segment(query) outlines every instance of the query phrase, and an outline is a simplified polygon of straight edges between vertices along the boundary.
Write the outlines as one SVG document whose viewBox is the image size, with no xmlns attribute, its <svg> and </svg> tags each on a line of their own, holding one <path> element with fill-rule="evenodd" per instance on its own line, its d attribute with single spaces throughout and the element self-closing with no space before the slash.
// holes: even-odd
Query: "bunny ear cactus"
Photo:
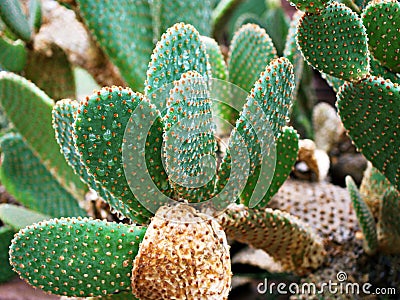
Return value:
<svg viewBox="0 0 400 300">
<path fill-rule="evenodd" d="M 358 7 L 353 3 L 350 7 L 334 1 L 326 2 L 302 1 L 295 2 L 299 8 L 307 11 L 300 21 L 297 32 L 297 43 L 306 61 L 321 72 L 331 84 L 337 92 L 337 105 L 341 119 L 350 136 L 357 147 L 390 181 L 399 191 L 400 187 L 400 168 L 396 160 L 397 153 L 400 147 L 399 140 L 395 138 L 399 130 L 399 111 L 393 108 L 400 106 L 400 98 L 398 82 L 398 66 L 399 48 L 396 42 L 399 29 L 399 3 L 395 1 L 371 1 L 362 11 L 360 16 Z M 315 5 L 318 9 L 309 8 Z"/>
<path fill-rule="evenodd" d="M 80 178 L 133 223 L 128 225 L 83 218 L 60 218 L 38 223 L 21 230 L 13 240 L 10 252 L 10 260 L 15 270 L 28 282 L 51 293 L 73 297 L 91 297 L 129 291 L 138 297 L 151 299 L 187 297 L 191 298 L 226 299 L 230 288 L 230 258 L 224 231 L 217 222 L 235 238 L 248 231 L 243 241 L 258 247 L 269 248 L 288 270 L 303 272 L 322 264 L 324 252 L 323 245 L 308 227 L 289 214 L 263 208 L 285 179 L 294 161 L 298 148 L 298 136 L 292 128 L 286 127 L 294 86 L 293 66 L 286 58 L 279 58 L 272 61 L 259 76 L 236 123 L 227 152 L 220 166 L 216 164 L 216 146 L 209 91 L 212 79 L 206 49 L 197 30 L 191 25 L 179 23 L 168 29 L 154 49 L 148 69 L 144 95 L 122 87 L 103 87 L 79 103 L 69 100 L 60 101 L 53 109 L 53 124 L 58 142 L 66 160 Z M 233 214 L 237 206 L 225 208 L 234 201 L 243 203 L 244 216 Z M 275 142 L 281 162 L 275 168 Z M 263 239 L 255 238 L 252 232 L 254 227 Z M 289 246 L 281 255 L 279 243 Z M 202 177 L 205 173 L 208 181 L 203 185 Z M 206 171 L 196 168 L 201 164 Z M 257 209 L 249 208 L 258 204 Z M 268 189 L 271 182 L 274 188 Z"/>
</svg>

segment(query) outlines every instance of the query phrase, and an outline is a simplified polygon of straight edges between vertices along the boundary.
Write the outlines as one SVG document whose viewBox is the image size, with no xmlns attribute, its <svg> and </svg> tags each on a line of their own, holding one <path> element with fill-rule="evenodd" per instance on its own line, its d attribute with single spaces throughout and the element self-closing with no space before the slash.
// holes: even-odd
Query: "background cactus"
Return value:
<svg viewBox="0 0 400 300">
<path fill-rule="evenodd" d="M 396 154 L 399 148 L 398 140 L 393 137 L 398 129 L 398 112 L 390 108 L 399 106 L 398 76 L 382 66 L 396 68 L 398 45 L 391 46 L 384 43 L 387 35 L 383 36 L 382 42 L 376 38 L 376 34 L 382 30 L 389 31 L 389 36 L 399 31 L 398 23 L 394 24 L 389 20 L 397 20 L 399 16 L 398 1 L 374 1 L 367 5 L 359 15 L 360 11 L 355 4 L 350 8 L 334 1 L 330 3 L 318 2 L 318 5 L 310 1 L 298 2 L 297 6 L 310 12 L 303 16 L 299 23 L 297 39 L 298 45 L 308 63 L 321 72 L 334 76 L 339 79 L 327 78 L 337 87 L 342 84 L 337 95 L 339 113 L 346 129 L 357 147 L 373 164 L 377 168 L 399 189 L 399 174 L 400 170 L 396 162 Z M 311 9 L 311 5 L 317 6 L 319 10 Z M 377 138 L 370 141 L 371 135 Z M 388 18 L 389 22 L 385 23 L 384 19 Z M 374 58 L 370 60 L 370 52 Z M 384 16 L 381 11 L 385 10 Z M 390 55 L 385 54 L 388 50 Z"/>
<path fill-rule="evenodd" d="M 35 224 L 20 232 L 12 247 L 14 267 L 31 283 L 39 283 L 46 291 L 75 297 L 103 295 L 133 299 L 132 290 L 137 296 L 168 297 L 165 290 L 153 289 L 153 283 L 167 278 L 156 274 L 163 266 L 149 249 L 168 241 L 156 239 L 175 230 L 181 232 L 183 243 L 170 239 L 184 249 L 188 240 L 201 247 L 201 235 L 188 228 L 207 224 L 174 225 L 154 216 L 161 203 L 184 201 L 208 214 L 213 212 L 220 225 L 212 222 L 206 236 L 212 248 L 221 249 L 221 259 L 210 260 L 200 251 L 188 261 L 202 261 L 229 276 L 216 280 L 215 289 L 204 292 L 227 296 L 230 279 L 229 251 L 211 233 L 222 224 L 228 237 L 264 250 L 280 265 L 279 271 L 289 271 L 302 275 L 315 274 L 302 279 L 315 281 L 318 276 L 336 276 L 326 270 L 354 269 L 362 251 L 354 236 L 357 229 L 354 210 L 361 216 L 359 207 L 369 207 L 371 213 L 361 223 L 373 220 L 377 226 L 368 226 L 381 262 L 382 252 L 390 253 L 390 262 L 398 244 L 397 219 L 398 191 L 386 181 L 371 188 L 364 182 L 353 208 L 346 190 L 324 182 L 307 183 L 291 180 L 284 183 L 296 164 L 292 177 L 301 176 L 301 166 L 308 165 L 313 180 L 324 180 L 328 166 L 317 157 L 316 150 L 304 155 L 305 141 L 299 142 L 299 135 L 312 137 L 311 116 L 314 100 L 310 82 L 310 68 L 303 64 L 302 51 L 306 59 L 319 69 L 338 93 L 338 106 L 346 128 L 351 128 L 357 144 L 392 181 L 396 181 L 396 144 L 391 140 L 383 142 L 383 148 L 374 148 L 389 134 L 397 134 L 396 111 L 378 102 L 375 108 L 373 98 L 389 99 L 390 104 L 397 104 L 396 46 L 369 36 L 397 27 L 381 16 L 383 10 L 392 12 L 396 24 L 397 4 L 392 1 L 373 1 L 381 4 L 339 4 L 329 1 L 296 1 L 296 5 L 307 13 L 297 13 L 290 24 L 278 2 L 269 0 L 221 1 L 212 15 L 212 8 L 218 1 L 171 2 L 168 6 L 162 1 L 98 1 L 94 0 L 58 1 L 70 9 L 61 8 L 55 1 L 42 0 L 44 21 L 41 25 L 36 1 L 30 1 L 31 7 L 22 7 L 20 17 L 28 23 L 30 36 L 24 39 L 9 30 L 17 25 L 5 22 L 0 27 L 3 48 L 16 59 L 10 60 L 0 54 L 0 68 L 20 74 L 0 73 L 1 98 L 18 95 L 20 101 L 0 100 L 19 133 L 7 134 L 2 140 L 4 185 L 23 203 L 41 208 L 46 201 L 69 203 L 61 214 L 58 206 L 47 205 L 55 217 L 85 215 L 89 188 L 95 191 L 127 225 L 80 218 L 56 219 Z M 88 229 L 91 233 L 82 235 L 85 257 L 60 255 L 50 262 L 58 272 L 50 286 L 45 282 L 55 274 L 53 270 L 39 268 L 31 262 L 20 264 L 26 231 L 37 236 L 35 243 L 47 244 L 36 235 L 44 231 L 52 232 L 56 228 L 74 230 Z M 77 98 L 75 90 L 82 88 L 72 80 L 77 74 L 70 63 L 88 70 L 102 87 L 80 101 L 51 99 Z M 135 241 L 132 249 L 122 261 L 113 249 L 97 257 L 96 246 L 109 238 L 113 241 L 107 244 L 118 251 Z M 390 119 L 390 130 L 376 121 L 365 127 L 363 112 L 366 104 L 365 115 L 382 110 Z M 73 250 L 71 236 L 47 240 L 53 252 L 60 252 L 59 240 L 66 241 L 67 254 Z M 75 286 L 68 285 L 73 276 L 68 265 L 89 265 L 89 273 L 78 267 L 77 276 L 83 279 Z M 29 114 L 25 113 L 31 106 L 36 114 L 38 133 L 31 137 Z M 52 140 L 54 133 L 48 124 L 51 116 L 59 148 L 53 143 L 47 148 L 39 143 L 41 136 Z M 199 292 L 183 284 L 180 289 L 168 291 L 177 294 Z M 363 206 L 364 193 L 379 195 L 377 200 Z M 185 139 L 187 131 L 194 131 L 205 128 L 206 134 Z M 386 133 L 383 138 L 365 140 L 375 129 Z M 229 80 L 244 89 L 239 92 L 233 85 L 225 86 L 215 79 Z M 327 148 L 336 148 L 341 141 L 328 140 Z M 346 255 L 336 257 L 342 250 L 351 257 L 349 265 L 344 262 Z M 338 40 L 330 30 L 332 24 L 339 29 L 334 33 L 345 38 Z M 41 174 L 33 178 L 47 183 L 39 185 L 26 174 Z M 214 123 L 216 114 L 226 120 L 226 124 Z M 139 266 L 149 260 L 154 268 L 144 269 Z M 53 258 L 52 254 L 35 252 L 34 256 Z M 66 24 L 75 37 L 62 34 Z M 39 69 L 54 76 L 37 76 Z M 180 270 L 190 272 L 191 268 L 184 264 Z M 205 186 L 197 186 L 205 179 L 211 179 Z M 259 59 L 259 63 L 247 64 L 250 59 Z M 329 128 L 318 128 L 323 136 Z M 380 155 L 394 149 L 394 155 Z M 175 22 L 179 19 L 195 26 Z M 233 37 L 230 48 L 224 46 Z M 104 227 L 111 230 L 103 236 Z M 107 265 L 112 270 L 103 274 Z M 215 40 L 206 36 L 213 32 Z M 54 155 L 60 148 L 62 156 Z M 355 116 L 362 121 L 354 124 Z M 359 101 L 361 95 L 369 101 Z M 351 246 L 357 253 L 352 257 Z M 89 264 L 87 258 L 96 259 Z M 30 84 L 22 76 L 34 82 Z"/>
</svg>

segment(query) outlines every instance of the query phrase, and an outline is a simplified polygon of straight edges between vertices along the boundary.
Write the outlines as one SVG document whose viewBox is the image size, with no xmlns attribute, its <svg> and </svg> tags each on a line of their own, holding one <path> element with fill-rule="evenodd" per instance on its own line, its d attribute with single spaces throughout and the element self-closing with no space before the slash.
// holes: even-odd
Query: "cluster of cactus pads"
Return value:
<svg viewBox="0 0 400 300">
<path fill-rule="evenodd" d="M 374 166 L 385 175 L 390 182 L 399 190 L 400 186 L 400 165 L 398 161 L 400 143 L 397 137 L 400 129 L 399 120 L 400 92 L 399 82 L 400 58 L 398 38 L 400 17 L 400 3 L 395 0 L 366 1 L 366 6 L 361 9 L 354 4 L 350 7 L 335 1 L 301 1 L 293 1 L 299 9 L 305 11 L 299 22 L 297 32 L 297 44 L 307 62 L 319 71 L 324 76 L 337 92 L 337 105 L 341 119 L 350 136 L 357 147 Z"/>
<path fill-rule="evenodd" d="M 69 165 L 86 185 L 96 191 L 120 215 L 130 220 L 130 225 L 83 218 L 59 218 L 37 223 L 23 229 L 14 237 L 10 250 L 10 261 L 15 271 L 28 282 L 50 293 L 74 297 L 88 297 L 113 294 L 127 291 L 142 299 L 227 299 L 231 278 L 229 249 L 225 235 L 265 250 L 287 270 L 301 274 L 319 266 L 323 262 L 325 253 L 322 241 L 306 223 L 287 213 L 265 207 L 286 179 L 296 159 L 299 138 L 293 128 L 286 126 L 295 86 L 293 67 L 288 58 L 276 58 L 273 50 L 270 57 L 257 57 L 254 53 L 263 53 L 271 43 L 265 32 L 256 26 L 245 26 L 233 41 L 228 68 L 215 42 L 208 38 L 203 38 L 192 25 L 177 23 L 168 29 L 154 49 L 148 68 L 143 94 L 127 88 L 113 86 L 100 89 L 82 101 L 65 100 L 57 102 L 52 109 L 53 123 L 58 144 Z M 215 126 L 212 119 L 214 107 L 210 94 L 213 76 L 225 76 L 241 83 L 251 90 L 233 127 L 229 143 L 221 161 L 217 164 Z M 204 170 L 197 169 L 200 164 L 215 171 L 205 184 L 192 186 L 185 184 L 185 180 L 204 176 Z M 251 54 L 261 60 L 256 67 L 265 66 L 256 74 L 243 58 Z M 277 162 L 266 160 L 267 172 L 263 163 L 263 154 L 270 153 L 272 157 L 275 150 Z M 242 164 L 236 155 L 238 147 L 245 149 L 247 157 Z M 19 84 L 16 75 L 3 74 L 3 80 Z M 212 210 L 206 205 L 218 196 L 222 199 Z M 205 204 L 206 212 L 200 212 L 190 205 Z M 224 196 L 225 187 L 232 185 L 236 186 L 230 194 Z M 262 186 L 263 192 L 256 200 L 252 198 Z M 167 197 L 169 205 L 154 203 Z M 185 136 L 185 127 L 196 134 Z M 254 46 L 253 54 L 248 52 L 248 45 Z M 139 175 L 135 168 L 147 170 Z M 230 89 L 218 95 L 230 94 Z M 246 69 L 252 72 L 238 72 Z"/>
</svg>

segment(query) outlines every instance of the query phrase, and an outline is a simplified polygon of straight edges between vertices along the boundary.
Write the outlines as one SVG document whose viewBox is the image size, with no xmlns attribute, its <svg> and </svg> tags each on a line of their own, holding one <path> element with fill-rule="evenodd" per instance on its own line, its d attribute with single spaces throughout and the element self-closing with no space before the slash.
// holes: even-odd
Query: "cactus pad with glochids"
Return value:
<svg viewBox="0 0 400 300">
<path fill-rule="evenodd" d="M 58 142 L 67 162 L 84 183 L 96 190 L 113 208 L 130 220 L 132 224 L 119 224 L 85 218 L 61 218 L 37 223 L 21 230 L 13 240 L 10 252 L 12 266 L 27 282 L 54 294 L 79 297 L 108 295 L 121 291 L 132 291 L 136 296 L 156 299 L 188 295 L 227 298 L 230 285 L 230 259 L 223 229 L 232 237 L 268 251 L 288 270 L 303 273 L 321 265 L 325 252 L 323 243 L 310 227 L 288 213 L 265 209 L 269 200 L 284 182 L 293 166 L 298 149 L 298 136 L 294 129 L 287 125 L 295 84 L 292 64 L 286 58 L 276 58 L 264 66 L 256 80 L 231 134 L 231 139 L 221 164 L 217 164 L 215 133 L 209 89 L 212 84 L 212 68 L 199 32 L 191 25 L 179 23 L 169 28 L 157 44 L 151 57 L 143 94 L 124 87 L 104 87 L 79 102 L 63 100 L 53 107 L 53 124 Z M 183 259 L 171 275 L 168 261 L 175 262 L 177 258 Z M 199 188 L 197 179 L 211 172 L 208 181 Z M 169 199 L 169 206 L 155 203 L 164 197 Z M 243 207 L 244 216 L 238 216 L 236 207 Z M 206 205 L 218 198 L 224 200 L 216 205 Z M 279 250 L 279 241 L 285 243 L 284 252 Z M 194 281 L 184 281 L 189 271 Z M 170 286 L 170 282 L 180 282 L 167 289 L 160 286 Z M 201 289 L 193 288 L 192 282 L 201 285 Z M 227 193 L 225 188 L 233 185 L 242 186 L 231 188 Z M 252 231 L 255 227 L 259 236 L 255 238 Z M 207 172 L 197 169 L 202 164 Z M 274 158 L 264 160 L 268 153 Z M 239 175 L 238 182 L 230 182 Z M 232 202 L 242 203 L 227 207 Z M 188 206 L 196 204 L 196 209 Z"/>
</svg>

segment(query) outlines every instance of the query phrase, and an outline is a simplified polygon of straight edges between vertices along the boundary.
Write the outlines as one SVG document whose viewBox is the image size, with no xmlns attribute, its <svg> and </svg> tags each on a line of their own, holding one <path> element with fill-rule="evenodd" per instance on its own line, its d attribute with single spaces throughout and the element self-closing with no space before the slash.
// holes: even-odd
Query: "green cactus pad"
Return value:
<svg viewBox="0 0 400 300">
<path fill-rule="evenodd" d="M 243 1 L 244 0 L 220 0 L 217 5 L 212 12 L 212 18 L 213 36 L 214 36 L 218 35 L 216 33 L 221 31 L 221 27 L 222 29 L 230 19 L 232 14 L 235 10 Z"/>
<path fill-rule="evenodd" d="M 228 63 L 229 81 L 237 85 L 249 93 L 250 91 L 260 74 L 271 61 L 277 57 L 277 53 L 272 41 L 265 30 L 254 24 L 246 24 L 239 29 L 234 36 L 231 43 Z"/>
<path fill-rule="evenodd" d="M 308 225 L 297 218 L 287 213 L 268 208 L 263 210 L 257 210 L 248 208 L 242 205 L 232 204 L 223 214 L 218 217 L 219 222 L 229 237 L 240 242 L 248 244 L 257 249 L 261 249 L 265 251 L 281 264 L 284 269 L 288 271 L 292 271 L 299 274 L 303 274 L 321 265 L 324 260 L 325 252 L 322 241 L 313 231 Z"/>
<path fill-rule="evenodd" d="M 64 100 L 58 101 L 54 107 L 52 112 L 53 120 L 53 126 L 55 130 L 56 139 L 60 147 L 60 149 L 68 163 L 80 177 L 82 181 L 88 185 L 99 194 L 101 198 L 110 204 L 111 208 L 115 210 L 122 216 L 127 217 L 127 216 L 132 217 L 128 208 L 116 198 L 112 196 L 110 192 L 104 189 L 99 183 L 95 181 L 93 176 L 88 173 L 84 165 L 80 160 L 80 156 L 76 149 L 73 136 L 73 125 L 75 120 L 73 117 L 77 111 L 79 106 L 77 101 L 73 101 L 65 98 Z"/>
<path fill-rule="evenodd" d="M 376 0 L 378 1 L 373 1 L 363 10 L 362 17 L 363 24 L 366 28 L 369 40 L 368 42 L 369 48 L 373 56 L 381 62 L 383 66 L 387 67 L 395 72 L 400 72 L 400 46 L 398 40 L 398 36 L 400 32 L 400 3 L 395 0 Z"/>
<path fill-rule="evenodd" d="M 213 39 L 209 37 L 205 36 L 201 36 L 201 40 L 204 44 L 208 59 L 209 62 L 211 66 L 212 78 L 214 79 L 227 80 L 228 76 L 228 71 L 223 55 L 219 46 L 217 42 Z"/>
<path fill-rule="evenodd" d="M 400 192 L 393 188 L 389 188 L 385 194 L 381 203 L 380 213 L 378 225 L 378 235 L 379 247 L 381 251 L 385 253 L 389 253 L 398 254 L 400 251 L 400 217 L 399 219 L 400 211 Z"/>
<path fill-rule="evenodd" d="M 4 223 L 10 226 L 16 230 L 19 230 L 27 226 L 37 222 L 50 219 L 51 217 L 26 208 L 24 207 L 6 203 L 2 203 L 4 204 L 0 204 L 0 220 Z"/>
<path fill-rule="evenodd" d="M 138 227 L 85 218 L 61 218 L 37 223 L 20 230 L 13 240 L 10 249 L 10 261 L 15 271 L 27 282 L 52 294 L 81 297 L 105 295 L 130 289 L 132 264 L 146 230 L 144 227 Z"/>
<path fill-rule="evenodd" d="M 23 12 L 21 4 L 19 0 L 4 0 L 0 2 L 0 16 L 2 20 L 13 33 L 19 38 L 25 41 L 30 41 L 32 33 L 29 23 L 26 17 Z"/>
<path fill-rule="evenodd" d="M 175 81 L 170 93 L 170 99 L 167 103 L 167 112 L 164 117 L 164 121 L 166 130 L 164 137 L 165 142 L 164 151 L 165 161 L 166 167 L 169 172 L 169 180 L 180 197 L 192 202 L 199 202 L 209 199 L 214 190 L 216 162 L 216 154 L 217 146 L 214 136 L 215 126 L 212 118 L 210 97 L 206 82 L 199 73 L 190 71 L 183 74 L 179 81 Z"/>
<path fill-rule="evenodd" d="M 121 74 L 131 88 L 138 90 L 143 90 L 143 84 L 145 77 L 146 68 L 153 48 L 153 29 L 151 11 L 149 1 L 145 0 L 123 1 L 113 0 L 109 1 L 95 0 L 78 0 L 79 10 L 85 22 L 104 51 L 110 59 L 119 69 Z"/>
<path fill-rule="evenodd" d="M 51 114 L 53 102 L 47 95 L 32 83 L 24 78 L 14 74 L 6 72 L 0 72 L 0 102 L 2 107 L 10 120 L 28 143 L 29 145 L 45 166 L 68 192 L 69 191 L 76 199 L 83 199 L 86 192 L 86 187 L 74 173 L 72 169 L 67 163 L 59 150 L 59 146 L 54 138 L 54 132 L 52 128 L 52 118 Z"/>
<path fill-rule="evenodd" d="M 299 148 L 298 141 L 299 141 L 299 137 L 295 129 L 291 127 L 284 127 L 281 133 L 276 141 L 276 162 L 274 175 L 270 185 L 268 191 L 260 202 L 256 207 L 260 209 L 266 206 L 272 197 L 272 196 L 276 194 L 279 189 L 288 177 L 296 161 Z"/>
<path fill-rule="evenodd" d="M 128 88 L 114 87 L 108 88 L 106 87 L 86 98 L 79 109 L 75 123 L 75 141 L 82 162 L 87 168 L 89 173 L 93 175 L 97 181 L 115 197 L 121 201 L 131 211 L 130 215 L 139 223 L 146 222 L 151 215 L 136 198 L 132 192 L 125 176 L 122 153 L 124 135 L 128 123 L 134 110 L 141 104 L 139 108 L 149 103 L 143 95 L 134 92 Z M 169 192 L 169 187 L 166 173 L 162 171 L 161 152 L 163 125 L 159 116 L 155 118 L 151 131 L 146 149 L 146 161 L 154 161 L 153 165 L 148 165 L 148 170 L 159 190 Z M 154 107 L 149 106 L 152 115 L 156 117 L 158 113 Z M 148 194 L 149 199 L 139 199 L 142 203 L 152 201 L 150 193 Z M 146 114 L 139 114 L 143 118 L 146 122 Z M 130 144 L 135 141 L 126 141 Z"/>
<path fill-rule="evenodd" d="M 43 165 L 41 161 L 27 145 L 19 134 L 10 133 L 2 137 L 1 142 L 2 151 L 4 156 L 3 162 L 0 171 L 0 178 L 7 191 L 15 197 L 21 203 L 29 208 L 54 217 L 67 216 L 81 216 L 87 214 L 79 205 L 76 199 L 66 190 L 59 183 Z"/>
<path fill-rule="evenodd" d="M 9 226 L 0 226 L 0 271 L 1 269 L 0 276 L 0 283 L 6 282 L 12 278 L 16 275 L 9 263 L 8 250 L 10 246 L 12 238 L 14 237 L 15 231 L 16 230 Z"/>
<path fill-rule="evenodd" d="M 13 72 L 18 72 L 22 71 L 25 66 L 27 59 L 27 52 L 24 44 L 21 40 L 13 41 L 9 40 L 6 36 L 0 36 L 0 67 Z"/>
<path fill-rule="evenodd" d="M 329 0 L 316 0 L 318 1 L 310 0 L 287 0 L 290 2 L 296 5 L 297 9 L 310 13 L 321 13 L 325 8 L 331 1 Z"/>
<path fill-rule="evenodd" d="M 356 185 L 351 177 L 347 175 L 346 179 L 346 183 L 352 202 L 355 211 L 363 233 L 364 237 L 364 241 L 365 249 L 367 253 L 372 254 L 377 250 L 378 246 L 377 234 L 376 229 L 376 224 L 373 216 L 367 205 L 362 198 L 358 190 Z"/>
<path fill-rule="evenodd" d="M 43 50 L 29 51 L 27 63 L 24 72 L 25 78 L 30 80 L 41 89 L 52 99 L 57 100 L 67 98 L 75 98 L 75 80 L 71 64 L 69 62 L 66 54 L 60 47 L 55 44 L 51 44 Z M 47 55 L 50 50 L 51 56 Z"/>
<path fill-rule="evenodd" d="M 337 105 L 341 119 L 350 136 L 357 147 L 375 167 L 383 173 L 389 180 L 394 185 L 400 190 L 400 167 L 398 163 L 398 158 L 400 146 L 400 141 L 397 137 L 400 131 L 399 117 L 399 110 L 397 109 L 400 105 L 400 86 L 380 77 L 371 76 L 364 80 L 358 83 L 346 83 L 337 95 L 338 100 Z"/>
<path fill-rule="evenodd" d="M 161 26 L 159 32 L 163 33 L 177 22 L 182 22 L 193 25 L 201 34 L 207 36 L 211 34 L 211 17 L 212 9 L 210 0 L 203 0 L 181 1 L 178 0 L 170 1 L 155 0 L 154 2 L 160 1 L 160 6 L 159 10 L 160 14 L 160 24 Z M 158 5 L 154 3 L 153 5 Z M 157 35 L 157 40 L 159 37 Z"/>
<path fill-rule="evenodd" d="M 303 57 L 300 51 L 297 47 L 296 37 L 297 33 L 297 27 L 300 20 L 304 13 L 297 11 L 293 16 L 291 21 L 289 27 L 283 51 L 283 56 L 287 58 L 292 64 L 294 68 L 295 80 L 296 87 L 295 89 L 293 98 L 296 99 L 297 97 L 297 92 L 300 86 L 300 82 L 301 80 L 304 67 L 304 62 Z"/>
<path fill-rule="evenodd" d="M 250 200 L 260 176 L 261 176 L 261 182 L 267 186 L 260 187 L 265 193 L 268 189 L 274 172 L 273 168 L 275 164 L 275 146 L 270 144 L 271 141 L 276 141 L 285 125 L 288 120 L 289 112 L 292 102 L 292 94 L 295 87 L 294 80 L 293 68 L 290 62 L 285 58 L 278 58 L 271 62 L 260 75 L 259 79 L 256 81 L 238 120 L 236 124 L 237 131 L 244 139 L 249 151 L 250 167 L 251 173 L 241 197 L 245 204 L 256 203 L 257 199 Z M 263 159 L 267 159 L 264 163 L 271 164 L 266 171 L 269 174 L 260 174 Z"/>
<path fill-rule="evenodd" d="M 151 60 L 148 67 L 147 78 L 145 84 L 145 93 L 158 108 L 161 108 L 166 99 L 156 99 L 160 94 L 166 85 L 171 85 L 175 80 L 179 80 L 182 74 L 188 71 L 196 71 L 207 80 L 211 77 L 211 68 L 208 62 L 205 46 L 201 41 L 198 31 L 191 25 L 187 25 L 183 23 L 177 23 L 163 34 L 160 41 L 157 44 L 151 56 Z"/>
<path fill-rule="evenodd" d="M 366 30 L 357 14 L 343 4 L 335 2 L 332 2 L 328 7 L 319 14 L 305 14 L 301 19 L 298 28 L 297 42 L 307 62 L 320 71 L 333 76 L 349 81 L 357 81 L 363 78 L 368 74 L 370 69 L 369 62 L 369 55 Z"/>
</svg>

